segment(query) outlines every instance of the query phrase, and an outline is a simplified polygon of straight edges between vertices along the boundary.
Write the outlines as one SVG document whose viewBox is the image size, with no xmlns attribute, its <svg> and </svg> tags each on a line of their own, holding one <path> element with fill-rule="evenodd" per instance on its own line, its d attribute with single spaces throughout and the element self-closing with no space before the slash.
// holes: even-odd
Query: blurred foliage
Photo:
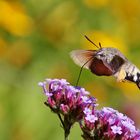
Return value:
<svg viewBox="0 0 140 140">
<path fill-rule="evenodd" d="M 41 94 L 41 90 L 37 85 L 38 82 L 43 80 L 46 78 L 66 78 L 71 84 L 75 84 L 80 68 L 73 63 L 69 56 L 69 52 L 74 49 L 95 49 L 93 45 L 88 42 L 84 37 L 85 34 L 96 43 L 101 42 L 102 46 L 110 46 L 118 48 L 121 51 L 135 64 L 140 68 L 139 58 L 140 50 L 140 1 L 138 0 L 119 0 L 115 1 L 107 0 L 66 0 L 68 1 L 60 0 L 0 0 L 0 83 L 0 140 L 49 140 L 63 139 L 63 132 L 57 117 L 53 114 L 50 111 L 43 103 L 45 101 L 45 97 Z M 118 83 L 111 77 L 99 77 L 94 75 L 87 70 L 83 70 L 80 81 L 80 85 L 90 92 L 97 98 L 100 105 L 99 107 L 105 106 L 109 106 L 125 113 L 134 120 L 140 129 L 140 112 L 138 111 L 140 106 L 140 98 L 139 89 L 133 83 Z M 77 125 L 73 127 L 70 139 L 80 139 L 80 131 Z"/>
</svg>

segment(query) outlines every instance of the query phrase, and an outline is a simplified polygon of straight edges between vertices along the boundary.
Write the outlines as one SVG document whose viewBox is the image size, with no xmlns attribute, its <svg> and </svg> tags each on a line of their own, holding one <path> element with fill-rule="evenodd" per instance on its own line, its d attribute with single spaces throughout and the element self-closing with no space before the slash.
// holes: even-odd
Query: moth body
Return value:
<svg viewBox="0 0 140 140">
<path fill-rule="evenodd" d="M 122 81 L 130 81 L 136 83 L 139 89 L 140 89 L 140 70 L 125 57 L 118 49 L 114 48 L 107 47 L 105 48 L 101 48 L 97 50 L 75 50 L 71 52 L 71 56 L 75 63 L 80 66 L 90 70 L 93 74 L 100 76 L 114 76 L 119 82 Z"/>
</svg>

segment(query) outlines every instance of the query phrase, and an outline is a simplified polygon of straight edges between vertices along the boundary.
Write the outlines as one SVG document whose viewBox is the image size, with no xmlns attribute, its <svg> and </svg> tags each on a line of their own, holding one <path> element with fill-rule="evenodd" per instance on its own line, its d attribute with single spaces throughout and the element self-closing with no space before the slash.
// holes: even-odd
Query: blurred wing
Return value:
<svg viewBox="0 0 140 140">
<path fill-rule="evenodd" d="M 91 65 L 92 61 L 94 59 L 94 56 L 96 52 L 96 50 L 75 50 L 70 53 L 71 57 L 76 64 L 82 67 L 84 64 L 84 68 L 85 68 L 89 69 L 90 65 Z M 85 63 L 89 60 L 90 60 L 86 65 Z M 92 58 L 93 58 L 92 60 L 91 58 Z"/>
</svg>

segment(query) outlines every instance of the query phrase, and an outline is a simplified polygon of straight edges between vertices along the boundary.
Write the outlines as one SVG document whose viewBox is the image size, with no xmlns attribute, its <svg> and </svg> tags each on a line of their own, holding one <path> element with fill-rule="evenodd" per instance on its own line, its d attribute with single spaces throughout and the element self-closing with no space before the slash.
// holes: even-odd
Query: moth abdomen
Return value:
<svg viewBox="0 0 140 140">
<path fill-rule="evenodd" d="M 137 79 L 136 83 L 139 89 L 140 89 L 140 72 L 138 73 L 137 74 Z"/>
<path fill-rule="evenodd" d="M 140 90 L 140 72 L 138 72 L 134 74 L 128 74 L 127 72 L 125 79 L 132 82 L 136 83 L 136 84 Z"/>
</svg>

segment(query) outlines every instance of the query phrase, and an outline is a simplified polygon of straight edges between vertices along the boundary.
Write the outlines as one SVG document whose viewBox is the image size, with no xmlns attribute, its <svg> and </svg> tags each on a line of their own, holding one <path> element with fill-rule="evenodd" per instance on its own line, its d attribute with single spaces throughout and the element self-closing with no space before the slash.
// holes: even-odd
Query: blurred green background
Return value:
<svg viewBox="0 0 140 140">
<path fill-rule="evenodd" d="M 85 34 L 96 43 L 101 42 L 102 46 L 110 46 L 118 48 L 121 51 L 135 64 L 140 68 L 140 0 L 114 0 L 116 1 L 108 0 L 0 0 L 0 140 L 58 140 L 63 139 L 63 132 L 57 117 L 44 105 L 45 97 L 42 93 L 42 89 L 37 84 L 47 78 L 66 78 L 73 86 L 76 82 L 80 68 L 74 64 L 69 55 L 69 51 L 76 49 L 95 49 L 95 47 L 87 41 L 84 37 Z M 83 70 L 79 85 L 87 90 L 98 99 L 99 107 L 108 106 L 112 107 L 126 114 L 134 120 L 136 124 L 136 126 L 140 128 L 140 92 L 136 85 L 129 83 L 117 83 L 115 79 L 111 77 L 98 77 L 94 75 L 87 70 Z M 75 125 L 72 130 L 70 140 L 81 139 L 80 135 L 81 133 L 78 125 Z"/>
</svg>

